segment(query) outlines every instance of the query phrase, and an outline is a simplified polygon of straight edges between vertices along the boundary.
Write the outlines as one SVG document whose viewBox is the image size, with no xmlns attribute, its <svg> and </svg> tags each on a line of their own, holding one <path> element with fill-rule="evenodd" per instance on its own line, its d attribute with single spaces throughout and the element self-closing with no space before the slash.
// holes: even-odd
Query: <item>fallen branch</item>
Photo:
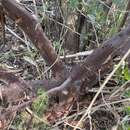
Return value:
<svg viewBox="0 0 130 130">
<path fill-rule="evenodd" d="M 65 81 L 63 83 L 58 81 L 47 81 L 43 80 L 39 81 L 33 81 L 31 85 L 35 87 L 38 86 L 42 88 L 44 87 L 47 92 L 49 89 L 49 93 L 54 94 L 57 92 L 61 93 L 61 92 L 69 87 L 75 87 L 76 90 L 76 87 L 78 91 L 82 89 L 79 89 L 80 85 L 81 87 L 85 93 L 87 89 L 86 88 L 90 88 L 94 85 L 99 81 L 99 77 L 103 77 L 106 74 L 112 70 L 113 66 L 113 58 L 116 56 L 122 56 L 130 47 L 129 43 L 130 41 L 128 38 L 130 33 L 130 26 L 127 26 L 129 27 L 122 31 L 112 38 L 104 43 L 101 47 L 97 48 L 94 52 L 87 57 L 85 63 L 80 66 L 78 66 L 74 67 L 72 72 L 71 73 L 69 78 Z M 82 86 L 85 86 L 85 88 L 84 87 Z M 90 66 L 90 70 L 89 68 Z M 47 84 L 47 88 L 46 86 Z M 41 85 L 38 85 L 39 84 Z M 71 85 L 72 84 L 74 85 Z M 85 91 L 84 90 L 85 89 Z"/>
<path fill-rule="evenodd" d="M 119 33 L 109 40 L 105 42 L 104 43 L 103 45 L 96 49 L 95 49 L 93 53 L 88 56 L 82 65 L 76 65 L 73 69 L 69 77 L 66 80 L 68 73 L 65 68 L 64 65 L 56 54 L 53 48 L 52 47 L 50 42 L 46 37 L 38 21 L 34 16 L 35 15 L 31 14 L 14 0 L 1 0 L 1 2 L 6 14 L 18 24 L 29 37 L 34 44 L 40 52 L 47 62 L 50 65 L 54 64 L 52 67 L 53 73 L 54 71 L 59 79 L 66 79 L 65 81 L 61 80 L 63 83 L 58 86 L 55 86 L 54 87 L 55 91 L 61 89 L 59 90 L 64 89 L 72 86 L 77 87 L 77 83 L 85 93 L 84 89 L 92 87 L 98 80 L 100 79 L 98 78 L 103 76 L 110 71 L 113 65 L 112 66 L 113 57 L 115 56 L 115 52 L 121 47 L 123 48 L 126 44 L 122 44 L 126 42 L 129 36 L 130 32 L 130 25 L 124 30 Z M 59 88 L 57 90 L 55 87 Z"/>
<path fill-rule="evenodd" d="M 55 63 L 52 67 L 52 69 L 56 76 L 61 79 L 67 77 L 67 72 L 62 61 L 59 58 L 51 44 L 51 43 L 45 35 L 41 26 L 34 14 L 32 14 L 29 12 L 17 2 L 15 1 L 17 0 L 1 0 L 1 4 L 4 9 L 5 14 L 11 18 L 11 19 L 15 21 L 15 23 L 19 25 L 23 31 L 27 34 L 30 39 L 39 51 L 42 56 L 48 64 L 49 65 L 51 66 L 54 62 Z"/>
<path fill-rule="evenodd" d="M 122 48 L 123 49 L 128 42 L 128 38 L 130 34 L 130 25 L 125 29 L 123 30 L 113 37 L 102 44 L 103 45 L 96 49 L 95 49 L 93 53 L 88 56 L 82 65 L 78 65 L 73 68 L 73 70 L 68 78 L 68 79 L 72 79 L 70 80 L 69 81 L 67 85 L 66 83 L 66 87 L 73 83 L 76 87 L 77 82 L 80 83 L 81 83 L 81 87 L 80 91 L 81 91 L 85 93 L 87 89 L 92 87 L 93 85 L 99 81 L 99 77 L 101 77 L 105 74 L 109 72 L 113 65 L 111 64 L 113 60 L 113 57 L 117 56 L 117 51 Z M 64 88 L 65 90 L 65 87 Z"/>
</svg>

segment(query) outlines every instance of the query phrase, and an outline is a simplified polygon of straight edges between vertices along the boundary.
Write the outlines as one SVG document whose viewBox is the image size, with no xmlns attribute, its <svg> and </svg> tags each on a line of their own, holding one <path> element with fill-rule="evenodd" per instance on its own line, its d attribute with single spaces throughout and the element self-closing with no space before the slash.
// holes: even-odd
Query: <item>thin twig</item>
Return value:
<svg viewBox="0 0 130 130">
<path fill-rule="evenodd" d="M 83 56 L 87 56 L 91 54 L 92 54 L 93 50 L 89 50 L 91 51 L 85 51 L 77 53 L 64 56 L 60 56 L 60 59 L 69 58 L 71 58 Z"/>
<path fill-rule="evenodd" d="M 7 30 L 14 36 L 20 40 L 27 45 L 28 45 L 28 42 L 23 39 L 16 34 L 16 33 L 6 26 L 5 27 L 6 31 Z"/>
</svg>

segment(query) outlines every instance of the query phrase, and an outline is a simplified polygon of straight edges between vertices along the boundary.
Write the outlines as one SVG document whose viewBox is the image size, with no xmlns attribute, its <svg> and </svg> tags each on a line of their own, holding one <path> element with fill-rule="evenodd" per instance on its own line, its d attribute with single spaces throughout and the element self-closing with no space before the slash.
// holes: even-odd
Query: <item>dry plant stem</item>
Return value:
<svg viewBox="0 0 130 130">
<path fill-rule="evenodd" d="M 6 26 L 5 27 L 6 31 L 7 30 L 14 36 L 18 39 L 20 40 L 27 45 L 28 45 L 28 42 L 23 39 L 20 37 L 12 30 Z"/>
<path fill-rule="evenodd" d="M 62 56 L 60 56 L 61 59 L 72 58 L 74 58 L 82 56 L 87 56 L 91 54 L 92 54 L 93 50 L 89 50 L 91 51 L 85 51 L 73 54 Z"/>
<path fill-rule="evenodd" d="M 79 121 L 74 129 L 75 130 L 76 130 L 76 126 L 77 127 L 81 124 L 83 120 L 91 111 L 93 105 L 99 95 L 107 83 L 111 78 L 120 66 L 130 53 L 130 48 L 123 57 L 116 67 L 108 76 L 105 80 L 103 84 L 101 86 L 96 94 L 93 99 L 86 111 L 85 113 Z"/>
<path fill-rule="evenodd" d="M 75 58 L 85 56 L 89 56 L 87 55 L 93 54 L 91 53 L 95 50 L 90 50 L 88 51 L 84 51 L 73 54 L 62 56 L 60 56 L 60 59 L 64 59 Z M 35 60 L 38 62 L 43 61 L 43 59 L 37 59 L 39 60 Z M 23 42 L 25 42 L 24 40 Z"/>
</svg>

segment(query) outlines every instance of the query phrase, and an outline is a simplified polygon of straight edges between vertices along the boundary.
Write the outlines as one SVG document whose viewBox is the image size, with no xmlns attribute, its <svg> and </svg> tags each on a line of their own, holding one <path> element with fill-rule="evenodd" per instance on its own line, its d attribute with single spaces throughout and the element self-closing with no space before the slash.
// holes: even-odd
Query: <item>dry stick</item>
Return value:
<svg viewBox="0 0 130 130">
<path fill-rule="evenodd" d="M 103 84 L 101 86 L 96 94 L 93 99 L 86 111 L 85 113 L 81 118 L 77 124 L 74 128 L 73 130 L 77 130 L 76 129 L 82 122 L 85 117 L 90 114 L 91 110 L 92 107 L 97 98 L 101 92 L 103 88 L 104 88 L 107 83 L 111 78 L 120 66 L 130 53 L 130 48 L 123 57 L 116 67 L 108 76 L 105 80 Z"/>
<path fill-rule="evenodd" d="M 60 56 L 60 59 L 66 59 L 79 57 L 83 56 L 87 56 L 91 54 L 93 54 L 91 53 L 95 50 L 90 50 L 88 51 L 84 51 L 73 54 L 66 55 L 64 56 Z M 43 59 L 40 59 L 36 60 L 36 62 L 40 62 L 44 60 Z"/>
<path fill-rule="evenodd" d="M 85 51 L 73 54 L 62 56 L 59 57 L 62 59 L 71 58 L 83 56 L 87 56 L 91 54 L 92 54 L 93 50 L 89 50 L 91 51 Z"/>
</svg>

